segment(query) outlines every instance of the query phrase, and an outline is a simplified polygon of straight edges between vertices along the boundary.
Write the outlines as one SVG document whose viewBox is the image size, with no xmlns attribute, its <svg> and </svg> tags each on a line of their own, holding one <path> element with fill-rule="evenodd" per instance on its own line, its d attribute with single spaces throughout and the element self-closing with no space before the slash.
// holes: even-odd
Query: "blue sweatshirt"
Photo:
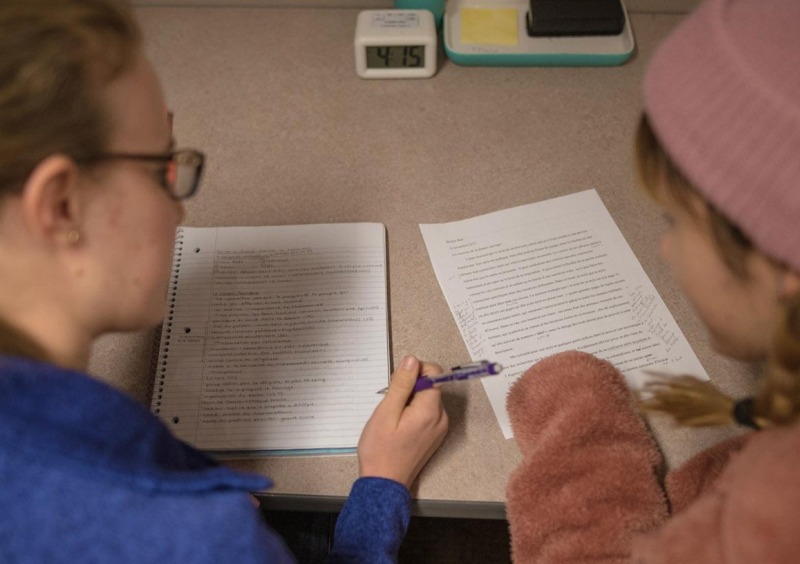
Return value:
<svg viewBox="0 0 800 564">
<path fill-rule="evenodd" d="M 271 482 L 263 476 L 235 472 L 175 438 L 148 409 L 120 392 L 84 374 L 33 361 L 0 356 L 0 563 L 145 563 L 296 562 L 279 536 L 267 526 L 247 492 L 269 489 Z M 410 517 L 410 496 L 404 485 L 378 477 L 357 479 L 337 522 L 330 562 L 394 563 Z"/>
</svg>

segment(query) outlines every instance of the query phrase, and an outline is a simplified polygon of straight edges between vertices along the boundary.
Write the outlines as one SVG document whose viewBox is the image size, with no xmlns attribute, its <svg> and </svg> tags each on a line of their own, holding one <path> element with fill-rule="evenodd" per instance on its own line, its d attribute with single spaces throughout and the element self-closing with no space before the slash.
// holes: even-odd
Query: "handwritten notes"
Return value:
<svg viewBox="0 0 800 564">
<path fill-rule="evenodd" d="M 505 397 L 510 386 L 531 365 L 544 357 L 567 350 L 582 350 L 614 362 L 632 386 L 641 385 L 646 367 L 708 377 L 661 299 L 594 189 L 576 194 L 452 223 L 420 226 L 435 272 L 472 359 L 487 358 L 505 365 L 502 376 L 482 382 L 506 439 L 512 436 L 505 408 Z"/>
<path fill-rule="evenodd" d="M 163 330 L 153 406 L 173 432 L 199 448 L 210 451 L 337 449 L 354 449 L 364 425 L 380 399 L 374 392 L 386 385 L 389 372 L 385 249 L 385 229 L 379 223 L 268 227 L 182 228 L 178 235 L 170 310 Z"/>
</svg>

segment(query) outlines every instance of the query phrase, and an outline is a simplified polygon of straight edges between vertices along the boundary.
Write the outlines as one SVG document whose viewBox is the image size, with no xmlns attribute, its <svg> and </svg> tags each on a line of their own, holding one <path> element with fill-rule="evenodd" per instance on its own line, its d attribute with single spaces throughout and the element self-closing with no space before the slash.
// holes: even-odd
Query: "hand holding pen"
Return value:
<svg viewBox="0 0 800 564">
<path fill-rule="evenodd" d="M 447 382 L 465 380 L 482 377 L 496 375 L 502 371 L 503 367 L 498 363 L 483 360 L 478 362 L 452 368 L 451 373 L 432 376 L 420 376 L 416 381 L 413 392 L 417 392 L 432 388 L 434 385 Z M 385 388 L 376 392 L 383 395 L 389 388 Z"/>
<path fill-rule="evenodd" d="M 406 356 L 392 375 L 390 387 L 363 430 L 358 447 L 359 475 L 363 477 L 380 477 L 392 479 L 410 488 L 422 468 L 434 453 L 443 440 L 448 428 L 448 418 L 441 401 L 441 393 L 435 389 L 423 394 L 414 394 L 413 389 L 420 376 L 436 376 L 442 372 L 439 365 L 419 361 L 413 356 Z"/>
</svg>

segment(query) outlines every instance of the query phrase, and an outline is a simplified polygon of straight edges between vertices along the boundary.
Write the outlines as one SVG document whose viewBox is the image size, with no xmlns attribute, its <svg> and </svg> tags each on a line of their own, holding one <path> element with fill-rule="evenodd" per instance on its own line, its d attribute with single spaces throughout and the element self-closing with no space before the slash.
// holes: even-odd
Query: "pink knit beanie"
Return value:
<svg viewBox="0 0 800 564">
<path fill-rule="evenodd" d="M 761 251 L 800 272 L 800 0 L 708 0 L 681 23 L 660 47 L 652 59 L 644 84 L 645 109 L 656 135 L 671 158 L 698 190 L 722 213 L 745 233 Z"/>
</svg>

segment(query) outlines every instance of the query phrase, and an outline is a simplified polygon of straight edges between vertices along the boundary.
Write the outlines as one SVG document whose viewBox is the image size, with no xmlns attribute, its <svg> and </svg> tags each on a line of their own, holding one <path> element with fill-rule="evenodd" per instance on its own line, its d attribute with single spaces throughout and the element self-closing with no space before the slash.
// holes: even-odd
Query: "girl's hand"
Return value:
<svg viewBox="0 0 800 564">
<path fill-rule="evenodd" d="M 358 447 L 360 477 L 383 477 L 402 483 L 409 489 L 421 470 L 440 445 L 448 429 L 448 417 L 442 405 L 440 391 L 435 388 L 416 393 L 409 403 L 414 386 L 419 375 L 431 376 L 443 373 L 441 367 L 435 364 L 422 363 L 412 356 L 407 356 L 392 376 L 390 384 L 383 400 L 376 408 L 361 435 Z"/>
</svg>

